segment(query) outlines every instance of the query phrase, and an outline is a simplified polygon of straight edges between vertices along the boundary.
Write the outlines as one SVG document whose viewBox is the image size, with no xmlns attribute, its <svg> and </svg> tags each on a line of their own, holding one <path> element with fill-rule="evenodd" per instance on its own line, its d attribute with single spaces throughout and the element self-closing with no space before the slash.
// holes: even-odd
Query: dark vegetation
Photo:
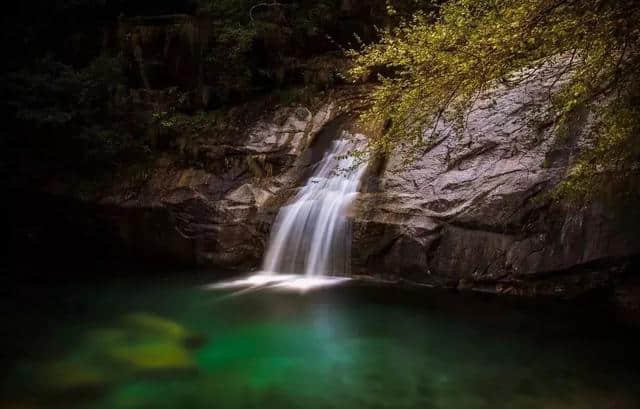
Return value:
<svg viewBox="0 0 640 409">
<path fill-rule="evenodd" d="M 126 163 L 145 161 L 160 148 L 147 131 L 148 124 L 133 115 L 132 89 L 169 90 L 170 98 L 154 117 L 165 124 L 175 124 L 175 115 L 191 115 L 197 111 L 221 110 L 262 95 L 277 95 L 286 101 L 322 91 L 341 83 L 342 49 L 354 46 L 356 37 L 369 41 L 376 38 L 375 25 L 384 25 L 388 19 L 385 1 L 355 2 L 337 0 L 287 1 L 266 4 L 250 0 L 62 0 L 58 1 L 35 0 L 27 2 L 12 2 L 3 15 L 3 49 L 5 53 L 1 74 L 2 114 L 1 166 L 5 175 L 3 182 L 16 186 L 46 184 L 56 174 L 60 178 L 95 178 Z"/>
</svg>

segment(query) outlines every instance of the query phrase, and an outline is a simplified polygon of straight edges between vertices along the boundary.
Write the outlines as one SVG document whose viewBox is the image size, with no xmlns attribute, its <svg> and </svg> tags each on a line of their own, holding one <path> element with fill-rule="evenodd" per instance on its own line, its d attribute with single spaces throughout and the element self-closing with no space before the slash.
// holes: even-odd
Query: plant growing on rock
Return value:
<svg viewBox="0 0 640 409">
<path fill-rule="evenodd" d="M 572 119 L 579 110 L 590 112 L 588 136 L 592 146 L 577 161 L 558 191 L 559 196 L 580 204 L 613 191 L 626 197 L 638 195 L 637 177 L 640 170 L 640 118 L 637 105 L 640 97 L 637 75 L 640 71 L 640 10 L 633 0 L 453 0 L 445 3 L 437 12 L 418 13 L 398 26 L 381 31 L 381 41 L 351 52 L 356 62 L 351 74 L 355 78 L 366 78 L 376 72 L 379 82 L 371 97 L 371 107 L 363 115 L 363 123 L 385 123 L 384 130 L 372 139 L 370 149 L 377 151 L 389 151 L 403 145 L 417 155 L 437 141 L 444 124 L 463 127 L 465 114 L 479 96 L 500 84 L 513 85 L 539 74 L 542 67 L 552 64 L 560 66 L 548 85 L 556 135 L 566 135 Z"/>
</svg>

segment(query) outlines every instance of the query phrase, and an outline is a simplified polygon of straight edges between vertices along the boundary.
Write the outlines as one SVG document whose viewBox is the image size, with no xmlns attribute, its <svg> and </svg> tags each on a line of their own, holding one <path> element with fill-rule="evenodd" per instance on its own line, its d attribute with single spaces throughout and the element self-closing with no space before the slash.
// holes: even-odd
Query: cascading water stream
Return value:
<svg viewBox="0 0 640 409">
<path fill-rule="evenodd" d="M 351 237 L 351 227 L 346 214 L 347 209 L 357 194 L 360 181 L 366 166 L 362 164 L 357 164 L 355 158 L 348 153 L 354 146 L 353 140 L 341 139 L 334 142 L 329 150 L 317 165 L 313 175 L 299 192 L 290 204 L 281 208 L 275 221 L 262 269 L 266 273 L 303 274 L 307 276 L 329 275 L 342 276 L 349 274 Z"/>
<path fill-rule="evenodd" d="M 358 142 L 353 135 L 344 133 L 343 138 L 333 142 L 330 149 L 315 166 L 313 174 L 290 203 L 280 209 L 275 221 L 264 260 L 262 272 L 244 279 L 210 285 L 206 288 L 214 289 L 236 287 L 263 288 L 285 288 L 303 291 L 315 288 L 338 284 L 349 279 L 344 277 L 350 273 L 351 227 L 347 214 L 348 208 L 357 194 L 361 179 L 367 167 L 348 153 Z M 241 294 L 248 290 L 244 290 L 234 294 Z"/>
</svg>

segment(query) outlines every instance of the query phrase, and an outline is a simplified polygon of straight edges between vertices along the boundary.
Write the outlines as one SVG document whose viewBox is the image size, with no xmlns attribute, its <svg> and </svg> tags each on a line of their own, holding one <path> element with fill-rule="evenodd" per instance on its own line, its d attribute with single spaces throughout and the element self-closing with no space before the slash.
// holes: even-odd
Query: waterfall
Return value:
<svg viewBox="0 0 640 409">
<path fill-rule="evenodd" d="M 273 227 L 263 265 L 263 272 L 269 274 L 303 274 L 307 276 L 333 275 L 338 276 L 348 275 L 350 271 L 351 227 L 346 213 L 349 206 L 355 197 L 366 165 L 357 163 L 355 158 L 348 154 L 355 145 L 354 139 L 340 139 L 333 142 L 330 149 L 316 165 L 313 174 L 290 203 L 280 209 Z"/>
<path fill-rule="evenodd" d="M 271 288 L 304 292 L 315 289 L 340 284 L 350 279 L 345 277 L 350 271 L 351 227 L 347 214 L 348 208 L 357 194 L 358 188 L 366 167 L 349 154 L 352 148 L 356 147 L 359 142 L 354 136 L 343 132 L 343 138 L 333 142 L 330 148 L 314 167 L 313 174 L 289 204 L 281 208 L 275 220 L 261 272 L 245 278 L 206 285 L 207 290 L 249 287 L 230 294 L 234 296 L 258 289 Z"/>
</svg>

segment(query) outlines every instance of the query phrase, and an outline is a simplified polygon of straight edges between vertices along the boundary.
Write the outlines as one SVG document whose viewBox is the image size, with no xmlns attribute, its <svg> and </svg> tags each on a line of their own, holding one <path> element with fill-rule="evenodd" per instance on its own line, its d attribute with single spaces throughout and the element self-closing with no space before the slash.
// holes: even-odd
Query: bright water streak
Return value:
<svg viewBox="0 0 640 409">
<path fill-rule="evenodd" d="M 366 165 L 357 163 L 355 158 L 348 153 L 354 146 L 353 140 L 341 139 L 334 142 L 331 148 L 317 165 L 313 175 L 290 204 L 281 208 L 276 219 L 263 265 L 263 271 L 272 274 L 303 274 L 307 276 L 329 275 L 340 276 L 348 275 L 350 261 L 351 227 L 345 212 L 355 197 Z"/>
<path fill-rule="evenodd" d="M 225 289 L 245 288 L 252 289 L 262 289 L 267 288 L 271 289 L 292 290 L 302 292 L 336 285 L 344 283 L 350 280 L 349 278 L 339 277 L 325 277 L 279 274 L 256 274 L 246 278 L 242 278 L 234 280 L 211 284 L 204 286 L 203 288 L 212 290 Z M 246 291 L 242 291 L 231 295 L 243 294 Z"/>
</svg>

